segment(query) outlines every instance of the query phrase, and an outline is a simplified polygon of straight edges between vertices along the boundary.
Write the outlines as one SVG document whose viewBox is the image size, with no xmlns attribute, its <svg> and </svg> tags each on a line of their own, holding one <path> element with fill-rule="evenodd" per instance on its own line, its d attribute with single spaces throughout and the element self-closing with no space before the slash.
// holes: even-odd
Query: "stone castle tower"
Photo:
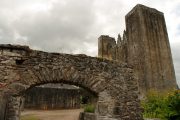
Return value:
<svg viewBox="0 0 180 120">
<path fill-rule="evenodd" d="M 143 5 L 138 4 L 127 14 L 125 18 L 126 22 L 126 31 L 124 31 L 123 36 L 118 35 L 118 39 L 116 44 L 115 39 L 108 36 L 103 35 L 99 37 L 98 42 L 98 56 L 104 58 L 121 62 L 125 62 L 129 64 L 134 66 L 135 74 L 138 79 L 139 90 L 142 96 L 147 91 L 151 89 L 155 89 L 159 91 L 163 90 L 167 90 L 175 88 L 177 86 L 174 69 L 172 58 L 169 41 L 166 26 L 164 17 L 163 13 L 158 11 L 155 9 L 147 7 Z"/>
</svg>

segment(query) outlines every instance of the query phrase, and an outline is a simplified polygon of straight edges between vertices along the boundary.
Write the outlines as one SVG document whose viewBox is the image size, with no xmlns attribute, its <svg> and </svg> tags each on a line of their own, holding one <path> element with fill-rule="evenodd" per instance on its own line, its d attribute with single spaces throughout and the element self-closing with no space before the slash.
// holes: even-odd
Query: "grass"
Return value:
<svg viewBox="0 0 180 120">
<path fill-rule="evenodd" d="M 84 112 L 94 113 L 95 111 L 95 106 L 91 104 L 89 104 L 84 107 Z"/>
<path fill-rule="evenodd" d="M 22 120 L 40 120 L 40 119 L 34 116 L 30 115 L 25 115 L 27 116 L 23 116 L 19 119 Z"/>
</svg>

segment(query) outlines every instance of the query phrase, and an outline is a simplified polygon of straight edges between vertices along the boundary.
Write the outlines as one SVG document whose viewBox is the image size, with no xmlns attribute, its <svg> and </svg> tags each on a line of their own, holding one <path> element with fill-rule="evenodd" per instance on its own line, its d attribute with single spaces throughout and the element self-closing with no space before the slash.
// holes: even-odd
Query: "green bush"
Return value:
<svg viewBox="0 0 180 120">
<path fill-rule="evenodd" d="M 176 119 L 180 120 L 180 90 L 177 90 L 172 93 L 173 94 L 168 95 L 167 104 L 170 112 L 168 117 L 167 115 L 168 118 Z"/>
<path fill-rule="evenodd" d="M 151 91 L 148 93 L 147 98 L 143 101 L 141 101 L 142 105 L 142 106 L 144 109 L 143 117 L 144 116 L 146 118 L 161 118 L 163 120 L 172 120 L 170 119 L 176 120 L 180 120 L 178 117 L 180 116 L 180 91 L 178 90 L 171 92 L 167 94 L 165 94 L 159 93 L 155 91 Z"/>
<path fill-rule="evenodd" d="M 87 104 L 86 106 L 85 104 L 84 111 L 84 112 L 88 112 L 93 113 L 95 112 L 95 106 L 91 104 Z"/>
</svg>

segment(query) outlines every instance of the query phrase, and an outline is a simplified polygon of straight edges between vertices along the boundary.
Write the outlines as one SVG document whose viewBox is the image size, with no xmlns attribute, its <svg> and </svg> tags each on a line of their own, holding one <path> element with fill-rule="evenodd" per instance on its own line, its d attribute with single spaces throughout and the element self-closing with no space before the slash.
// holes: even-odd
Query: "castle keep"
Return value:
<svg viewBox="0 0 180 120">
<path fill-rule="evenodd" d="M 169 41 L 166 26 L 164 17 L 163 13 L 158 11 L 155 9 L 151 8 L 141 5 L 137 5 L 127 14 L 125 18 L 126 24 L 126 29 L 123 34 L 122 39 L 119 34 L 118 37 L 117 44 L 115 39 L 111 37 L 103 35 L 99 37 L 98 42 L 98 56 L 104 58 L 121 62 L 125 62 L 129 64 L 134 66 L 135 74 L 138 79 L 138 84 L 141 95 L 142 94 L 151 89 L 162 90 L 167 90 L 175 88 L 177 87 L 176 81 L 172 58 Z"/>
</svg>

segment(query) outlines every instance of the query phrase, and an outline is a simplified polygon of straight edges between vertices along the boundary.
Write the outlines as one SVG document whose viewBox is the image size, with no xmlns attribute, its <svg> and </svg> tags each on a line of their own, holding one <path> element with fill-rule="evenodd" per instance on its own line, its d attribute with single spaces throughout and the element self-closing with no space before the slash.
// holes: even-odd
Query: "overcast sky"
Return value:
<svg viewBox="0 0 180 120">
<path fill-rule="evenodd" d="M 151 7 L 155 8 L 164 13 L 166 21 L 172 51 L 176 74 L 179 86 L 180 86 L 180 54 L 179 56 L 180 48 L 180 0 L 0 0 L 0 44 L 18 44 L 27 45 L 34 49 L 42 50 L 52 52 L 78 53 L 82 53 L 93 56 L 97 56 L 97 39 L 101 34 L 109 35 L 113 37 L 117 38 L 117 34 L 122 32 L 125 28 L 125 22 L 124 17 L 136 4 L 140 3 L 145 5 Z"/>
</svg>

